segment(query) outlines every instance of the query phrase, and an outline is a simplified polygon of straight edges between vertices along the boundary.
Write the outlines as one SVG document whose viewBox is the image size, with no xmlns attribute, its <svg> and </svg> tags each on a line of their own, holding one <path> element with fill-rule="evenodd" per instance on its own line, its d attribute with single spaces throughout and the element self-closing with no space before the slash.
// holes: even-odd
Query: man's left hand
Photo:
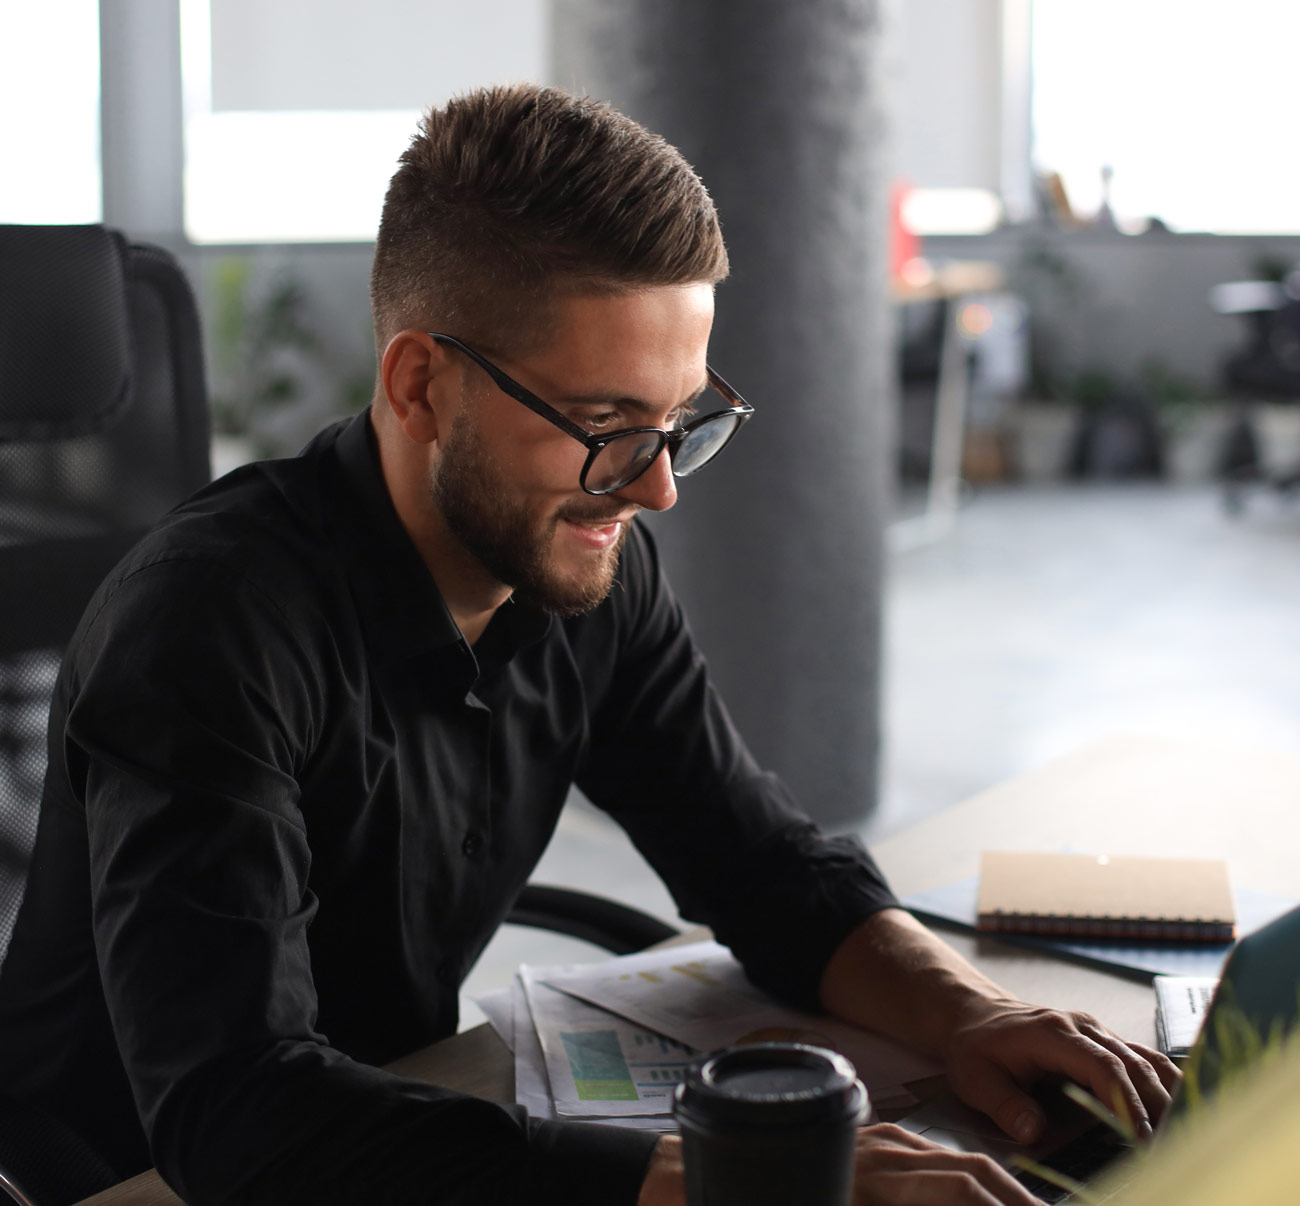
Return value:
<svg viewBox="0 0 1300 1206">
<path fill-rule="evenodd" d="M 1005 998 L 981 1000 L 952 1032 L 945 1061 L 950 1086 L 968 1104 L 986 1113 L 1010 1136 L 1021 1142 L 1032 1142 L 1041 1136 L 1047 1124 L 1043 1109 L 1029 1093 L 1034 1085 L 1048 1078 L 1073 1081 L 1091 1092 L 1100 1103 L 1121 1117 L 1127 1114 L 1139 1138 L 1146 1138 L 1167 1106 L 1181 1073 L 1165 1055 L 1141 1044 L 1122 1040 L 1089 1014 L 1042 1008 Z"/>
<path fill-rule="evenodd" d="M 840 945 L 823 975 L 821 1001 L 834 1014 L 897 1039 L 942 1060 L 951 1085 L 964 1101 L 991 1116 L 1012 1138 L 1032 1143 L 1047 1125 L 1044 1111 L 1029 1093 L 1036 1085 L 1052 1080 L 1077 1082 L 1115 1113 L 1127 1112 L 1139 1136 L 1150 1133 L 1151 1125 L 1162 1114 L 1181 1075 L 1173 1063 L 1154 1049 L 1121 1039 L 1089 1014 L 1037 1007 L 1012 998 L 907 913 L 887 908 L 867 919 Z"/>
</svg>

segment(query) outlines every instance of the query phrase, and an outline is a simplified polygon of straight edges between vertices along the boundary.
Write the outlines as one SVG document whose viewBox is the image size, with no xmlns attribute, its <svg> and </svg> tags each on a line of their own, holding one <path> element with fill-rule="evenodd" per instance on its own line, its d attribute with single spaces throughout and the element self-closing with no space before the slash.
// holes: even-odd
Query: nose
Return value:
<svg viewBox="0 0 1300 1206">
<path fill-rule="evenodd" d="M 658 455 L 645 472 L 631 483 L 615 492 L 615 496 L 635 503 L 645 509 L 655 511 L 667 511 L 677 502 L 677 491 L 674 477 L 671 471 L 671 461 L 666 449 Z"/>
</svg>

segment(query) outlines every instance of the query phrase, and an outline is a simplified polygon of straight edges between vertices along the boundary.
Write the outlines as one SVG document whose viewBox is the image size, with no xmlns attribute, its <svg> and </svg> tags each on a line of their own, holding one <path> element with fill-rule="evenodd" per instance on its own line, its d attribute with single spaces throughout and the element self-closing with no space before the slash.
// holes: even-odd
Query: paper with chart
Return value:
<svg viewBox="0 0 1300 1206">
<path fill-rule="evenodd" d="M 517 1005 L 515 1016 L 515 1043 L 517 1055 L 525 1048 L 525 1029 L 531 1029 L 541 1047 L 551 1103 L 557 1116 L 572 1118 L 619 1118 L 630 1122 L 633 1117 L 659 1116 L 659 1125 L 667 1125 L 672 1110 L 672 1092 L 696 1054 L 678 1042 L 552 988 L 537 978 L 536 970 L 525 966 L 520 972 L 531 1028 L 523 1022 Z M 529 1102 L 520 1101 L 534 1111 L 536 1079 L 529 1071 L 524 1080 L 532 1091 Z M 516 1063 L 517 1094 L 519 1098 L 520 1068 Z"/>
<path fill-rule="evenodd" d="M 796 1041 L 831 1048 L 850 1058 L 876 1104 L 907 1097 L 903 1084 L 936 1074 L 940 1068 L 935 1063 L 888 1040 L 828 1016 L 801 1012 L 783 1007 L 748 981 L 738 962 L 726 948 L 712 941 L 620 957 L 600 963 L 547 969 L 545 983 L 704 1052 L 741 1042 Z"/>
</svg>

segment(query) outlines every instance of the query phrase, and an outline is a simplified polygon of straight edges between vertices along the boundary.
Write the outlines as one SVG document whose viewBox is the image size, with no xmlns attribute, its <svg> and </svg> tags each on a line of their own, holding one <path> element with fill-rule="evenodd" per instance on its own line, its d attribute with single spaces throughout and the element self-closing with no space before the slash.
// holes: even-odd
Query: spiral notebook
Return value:
<svg viewBox="0 0 1300 1206">
<path fill-rule="evenodd" d="M 1236 938 L 1236 912 L 1226 864 L 1223 860 L 1018 852 L 985 852 L 981 858 L 976 927 L 979 931 L 1147 941 L 1226 943 Z"/>
</svg>

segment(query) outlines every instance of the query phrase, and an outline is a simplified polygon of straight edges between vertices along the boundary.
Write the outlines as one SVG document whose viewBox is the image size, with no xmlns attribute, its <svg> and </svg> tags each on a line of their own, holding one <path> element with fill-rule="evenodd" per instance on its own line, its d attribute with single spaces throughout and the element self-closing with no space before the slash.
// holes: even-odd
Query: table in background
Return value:
<svg viewBox="0 0 1300 1206">
<path fill-rule="evenodd" d="M 960 300 L 971 295 L 997 292 L 1005 287 L 1005 276 L 999 264 L 982 261 L 953 261 L 936 266 L 923 282 L 894 281 L 891 298 L 898 305 L 927 301 L 943 301 L 946 307 L 940 351 L 925 509 L 919 514 L 891 523 L 888 535 L 891 548 L 902 551 L 940 539 L 951 530 L 957 514 L 969 393 L 969 371 L 965 339 L 960 324 Z"/>
</svg>

